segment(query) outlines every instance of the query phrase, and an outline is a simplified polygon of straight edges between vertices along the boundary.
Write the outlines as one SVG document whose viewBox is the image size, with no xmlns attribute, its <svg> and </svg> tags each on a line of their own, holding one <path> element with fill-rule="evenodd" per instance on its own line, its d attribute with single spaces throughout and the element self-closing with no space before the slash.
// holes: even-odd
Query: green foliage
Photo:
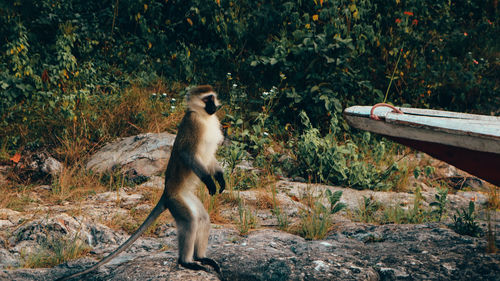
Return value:
<svg viewBox="0 0 500 281">
<path fill-rule="evenodd" d="M 256 215 L 251 212 L 245 205 L 243 201 L 243 200 L 240 199 L 238 205 L 239 218 L 238 223 L 238 228 L 240 232 L 240 235 L 247 235 L 250 230 L 255 228 L 257 225 L 257 220 Z"/>
<path fill-rule="evenodd" d="M 393 164 L 388 168 L 381 166 L 379 159 L 384 154 L 385 148 L 384 143 L 373 142 L 372 150 L 368 151 L 363 151 L 352 141 L 348 141 L 344 144 L 339 144 L 335 138 L 334 134 L 330 133 L 323 137 L 321 135 L 319 129 L 313 127 L 308 117 L 304 112 L 300 112 L 302 117 L 305 130 L 298 140 L 296 152 L 297 164 L 296 173 L 315 182 L 322 182 L 340 185 L 346 185 L 354 188 L 365 189 L 383 190 L 390 189 L 393 184 L 388 179 L 392 172 L 397 171 L 397 165 Z M 364 141 L 369 142 L 370 136 L 368 133 L 364 135 Z M 367 157 L 374 158 L 373 163 L 367 161 Z M 331 125 L 332 130 L 335 128 Z"/>
<path fill-rule="evenodd" d="M 144 108 L 158 111 L 165 117 L 171 116 L 173 103 L 138 95 L 133 99 L 124 89 L 132 84 L 149 89 L 153 80 L 182 81 L 181 89 L 187 84 L 214 83 L 222 99 L 229 104 L 228 116 L 223 120 L 232 139 L 241 144 L 225 154 L 232 171 L 245 149 L 256 165 L 275 174 L 280 174 L 278 153 L 270 152 L 273 144 L 279 143 L 284 149 L 292 149 L 291 176 L 299 176 L 320 182 L 381 190 L 392 189 L 398 182 L 398 166 L 380 161 L 385 155 L 387 144 L 350 130 L 341 114 L 344 107 L 355 104 L 372 104 L 386 99 L 396 104 L 498 114 L 500 90 L 498 67 L 498 10 L 493 2 L 428 0 L 390 1 L 372 0 L 278 1 L 266 2 L 221 0 L 157 1 L 146 0 L 98 1 L 71 0 L 55 2 L 50 0 L 30 1 L 15 0 L 0 3 L 0 77 L 0 147 L 9 154 L 22 148 L 56 147 L 69 140 L 82 144 L 89 149 L 110 138 L 137 133 L 152 113 Z"/>
<path fill-rule="evenodd" d="M 6 42 L 0 46 L 0 86 L 2 93 L 0 107 L 2 139 L 15 147 L 56 142 L 57 137 L 64 136 L 75 119 L 81 118 L 88 103 L 100 103 L 117 95 L 119 90 L 134 79 L 146 81 L 158 76 L 190 83 L 215 83 L 224 98 L 239 103 L 244 111 L 255 112 L 267 103 L 260 93 L 275 86 L 274 109 L 267 114 L 280 124 L 301 125 L 295 110 L 304 110 L 316 125 L 333 118 L 338 133 L 346 128 L 341 116 L 342 107 L 352 104 L 370 104 L 383 99 L 388 82 L 387 76 L 395 74 L 388 99 L 394 103 L 428 107 L 442 107 L 453 110 L 490 112 L 499 109 L 498 57 L 498 12 L 493 2 L 407 1 L 355 1 L 343 0 L 321 1 L 234 2 L 230 0 L 212 1 L 197 0 L 185 1 L 86 1 L 76 0 L 56 2 L 46 0 L 30 2 L 16 0 L 0 4 L 0 37 Z M 234 99 L 233 84 L 245 89 L 240 98 Z M 55 137 L 45 136 L 47 131 L 52 131 Z M 223 83 L 229 75 L 232 83 Z"/>
<path fill-rule="evenodd" d="M 243 161 L 246 154 L 246 152 L 244 149 L 244 145 L 241 143 L 234 141 L 232 141 L 230 145 L 222 146 L 219 153 L 223 156 L 222 160 L 230 174 L 232 174 L 235 170 L 238 164 L 239 164 Z"/>
<path fill-rule="evenodd" d="M 432 202 L 431 201 L 430 206 L 434 208 L 432 211 L 432 214 L 436 215 L 438 221 L 440 222 L 443 216 L 446 212 L 446 205 L 448 202 L 447 198 L 448 190 L 449 189 L 442 187 L 444 188 L 437 188 L 437 194 L 435 194 L 435 199 L 437 200 Z"/>
<path fill-rule="evenodd" d="M 386 207 L 384 207 L 383 214 L 381 221 L 383 223 L 393 223 L 400 224 L 402 223 L 415 224 L 427 222 L 435 220 L 435 214 L 428 209 L 424 207 L 424 199 L 421 193 L 420 188 L 416 188 L 415 194 L 412 207 L 404 210 L 401 206 L 397 205 Z"/>
<path fill-rule="evenodd" d="M 457 210 L 457 213 L 453 215 L 453 223 L 451 226 L 456 233 L 463 235 L 467 235 L 475 237 L 480 237 L 483 233 L 483 231 L 476 220 L 475 209 L 475 205 L 473 201 L 470 201 L 468 208 L 462 208 L 462 210 Z"/>
<path fill-rule="evenodd" d="M 413 174 L 416 180 L 417 179 L 422 175 L 424 175 L 428 178 L 435 173 L 435 168 L 431 166 L 428 165 L 424 167 L 424 171 L 422 171 L 421 167 L 418 166 L 414 168 Z"/>
<path fill-rule="evenodd" d="M 278 203 L 278 201 L 276 198 L 276 190 L 274 187 L 272 190 L 272 203 L 273 207 L 271 211 L 276 217 L 278 221 L 278 228 L 282 230 L 288 230 L 289 225 L 290 223 L 287 214 L 284 212 L 282 210 Z"/>
<path fill-rule="evenodd" d="M 326 235 L 330 229 L 332 225 L 330 214 L 330 210 L 323 205 L 319 202 L 315 202 L 311 208 L 302 210 L 300 217 L 299 227 L 298 234 L 306 239 L 310 240 L 323 239 Z"/>
<path fill-rule="evenodd" d="M 378 219 L 376 215 L 378 210 L 381 208 L 381 204 L 377 201 L 371 196 L 363 196 L 363 200 L 360 205 L 358 209 L 355 210 L 355 215 L 356 219 L 363 222 L 372 223 L 378 221 Z"/>
<path fill-rule="evenodd" d="M 340 190 L 333 193 L 328 189 L 325 192 L 328 200 L 330 204 L 330 213 L 333 214 L 338 212 L 347 207 L 348 206 L 344 203 L 339 202 L 343 192 L 341 191 Z"/>
<path fill-rule="evenodd" d="M 301 210 L 299 223 L 297 231 L 297 234 L 309 240 L 318 239 L 322 239 L 326 236 L 332 225 L 332 215 L 347 207 L 344 203 L 339 202 L 343 192 L 341 191 L 337 191 L 333 193 L 328 189 L 324 193 L 317 197 L 314 197 L 308 193 L 306 199 L 308 207 Z M 328 200 L 330 207 L 325 206 L 321 203 L 325 195 Z"/>
<path fill-rule="evenodd" d="M 436 201 L 431 203 L 431 208 L 424 207 L 424 200 L 420 188 L 416 188 L 413 204 L 411 206 L 405 208 L 398 204 L 383 205 L 372 197 L 368 197 L 364 196 L 359 208 L 354 213 L 355 219 L 365 222 L 385 224 L 389 223 L 402 224 L 416 224 L 434 221 L 440 221 L 446 212 L 447 194 L 447 188 L 439 189 L 438 194 L 436 194 Z"/>
</svg>

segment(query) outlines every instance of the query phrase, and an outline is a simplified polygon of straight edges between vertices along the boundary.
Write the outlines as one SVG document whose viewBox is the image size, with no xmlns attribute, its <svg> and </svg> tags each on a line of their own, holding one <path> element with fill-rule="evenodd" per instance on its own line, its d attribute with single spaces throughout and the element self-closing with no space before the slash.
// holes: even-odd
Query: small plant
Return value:
<svg viewBox="0 0 500 281">
<path fill-rule="evenodd" d="M 220 150 L 223 157 L 222 163 L 223 162 L 227 167 L 228 172 L 229 170 L 229 174 L 232 174 L 236 168 L 237 165 L 241 163 L 244 159 L 246 152 L 244 149 L 244 145 L 238 142 L 232 140 L 231 145 L 223 146 L 222 146 Z"/>
<path fill-rule="evenodd" d="M 340 190 L 333 193 L 328 189 L 326 191 L 327 199 L 329 200 L 330 206 L 330 214 L 333 214 L 338 212 L 346 208 L 346 204 L 339 202 L 343 192 L 341 191 Z"/>
<path fill-rule="evenodd" d="M 415 193 L 413 205 L 413 206 L 412 210 L 411 208 L 408 215 L 408 223 L 421 223 L 429 220 L 428 214 L 429 214 L 427 210 L 425 209 L 423 204 L 424 200 L 424 199 L 421 192 L 421 188 L 417 186 Z"/>
<path fill-rule="evenodd" d="M 355 214 L 358 220 L 364 222 L 370 223 L 378 221 L 377 220 L 376 215 L 377 211 L 381 208 L 381 204 L 372 197 L 374 196 L 363 196 L 363 201 L 362 201 L 360 206 L 355 212 Z"/>
<path fill-rule="evenodd" d="M 281 230 L 287 230 L 289 227 L 289 220 L 287 214 L 282 211 L 276 198 L 276 190 L 274 187 L 272 190 L 272 194 L 273 206 L 271 211 L 276 217 L 278 221 L 278 228 Z"/>
<path fill-rule="evenodd" d="M 457 210 L 457 213 L 453 217 L 454 222 L 451 226 L 456 233 L 463 235 L 468 235 L 473 237 L 477 237 L 481 236 L 483 232 L 476 220 L 475 213 L 475 206 L 474 201 L 471 200 L 467 209 L 462 207 L 462 210 Z"/>
<path fill-rule="evenodd" d="M 21 267 L 26 268 L 52 267 L 54 266 L 70 260 L 76 259 L 85 255 L 90 251 L 90 247 L 75 236 L 73 239 L 63 238 L 51 238 L 41 243 L 40 248 L 24 257 L 22 255 L 22 260 Z"/>
<path fill-rule="evenodd" d="M 250 229 L 256 228 L 257 224 L 257 220 L 255 215 L 251 213 L 251 211 L 247 208 L 243 202 L 243 200 L 240 200 L 238 207 L 239 215 L 238 227 L 240 232 L 240 235 L 247 235 Z"/>
<path fill-rule="evenodd" d="M 395 186 L 391 176 L 398 171 L 398 167 L 395 163 L 388 165 L 384 164 L 380 156 L 384 154 L 385 150 L 385 145 L 371 140 L 370 134 L 364 134 L 362 139 L 355 142 L 352 140 L 348 140 L 343 143 L 339 143 L 334 132 L 338 130 L 338 125 L 333 118 L 330 120 L 329 133 L 325 135 L 322 134 L 319 128 L 313 126 L 307 114 L 303 110 L 300 114 L 305 131 L 298 138 L 295 153 L 297 160 L 297 167 L 290 172 L 309 179 L 314 182 L 319 182 L 331 184 L 348 186 L 358 189 L 387 190 Z M 373 145 L 375 149 L 363 151 L 362 147 L 368 147 Z M 371 158 L 373 161 L 366 160 Z"/>
<path fill-rule="evenodd" d="M 315 203 L 310 209 L 306 209 L 302 210 L 300 217 L 300 227 L 298 231 L 299 235 L 308 240 L 313 240 L 322 239 L 325 237 L 332 225 L 330 217 L 330 210 L 323 205 L 319 202 L 315 202 Z"/>
<path fill-rule="evenodd" d="M 446 205 L 448 201 L 447 199 L 448 189 L 443 187 L 444 188 L 438 188 L 437 190 L 437 194 L 435 194 L 435 197 L 436 201 L 430 203 L 430 206 L 434 208 L 431 212 L 431 214 L 435 215 L 439 223 L 444 215 L 445 215 L 446 211 Z"/>
<path fill-rule="evenodd" d="M 230 176 L 230 185 L 229 183 L 230 188 L 228 190 L 232 191 L 233 190 L 237 190 L 239 191 L 252 189 L 257 187 L 262 179 L 259 176 L 254 170 L 245 170 L 237 168 Z"/>
<path fill-rule="evenodd" d="M 498 250 L 496 246 L 496 232 L 493 230 L 491 220 L 490 210 L 488 210 L 487 213 L 488 231 L 487 229 L 486 235 L 487 241 L 487 245 L 486 252 L 489 253 L 496 253 Z"/>
<path fill-rule="evenodd" d="M 300 219 L 299 223 L 294 228 L 295 233 L 309 240 L 323 239 L 325 237 L 332 226 L 332 208 L 325 206 L 321 203 L 324 199 L 325 193 L 320 193 L 319 196 L 314 196 L 312 191 L 308 189 L 304 194 L 301 201 L 307 206 L 301 210 L 299 215 Z M 333 206 L 337 203 L 336 201 Z"/>
<path fill-rule="evenodd" d="M 385 208 L 384 208 L 382 221 L 384 222 L 382 223 L 387 223 L 404 224 L 409 223 L 408 215 L 409 213 L 408 211 L 404 209 L 398 204 L 399 205 L 389 206 Z"/>
</svg>

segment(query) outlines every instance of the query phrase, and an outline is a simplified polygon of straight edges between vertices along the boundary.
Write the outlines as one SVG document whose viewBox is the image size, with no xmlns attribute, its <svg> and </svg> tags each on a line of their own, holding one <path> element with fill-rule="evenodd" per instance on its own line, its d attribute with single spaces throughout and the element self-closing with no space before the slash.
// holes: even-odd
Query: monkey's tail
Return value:
<svg viewBox="0 0 500 281">
<path fill-rule="evenodd" d="M 160 200 L 142 224 L 135 233 L 131 235 L 127 241 L 126 241 L 114 251 L 100 261 L 96 264 L 89 268 L 85 270 L 56 280 L 56 281 L 60 281 L 67 280 L 83 275 L 95 270 L 102 265 L 105 264 L 132 245 L 141 235 L 148 227 L 152 225 L 155 220 L 167 209 L 163 201 L 164 200 Z"/>
</svg>

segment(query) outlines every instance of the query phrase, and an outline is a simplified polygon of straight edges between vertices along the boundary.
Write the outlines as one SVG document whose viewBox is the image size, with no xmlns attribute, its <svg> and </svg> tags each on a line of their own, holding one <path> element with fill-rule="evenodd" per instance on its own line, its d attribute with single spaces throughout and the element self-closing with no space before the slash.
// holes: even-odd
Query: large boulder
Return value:
<svg viewBox="0 0 500 281">
<path fill-rule="evenodd" d="M 92 155 L 85 168 L 98 173 L 109 172 L 117 170 L 131 177 L 142 176 L 149 177 L 153 175 L 162 173 L 166 169 L 173 144 L 175 139 L 175 135 L 167 133 L 149 133 L 123 138 L 108 144 Z"/>
</svg>

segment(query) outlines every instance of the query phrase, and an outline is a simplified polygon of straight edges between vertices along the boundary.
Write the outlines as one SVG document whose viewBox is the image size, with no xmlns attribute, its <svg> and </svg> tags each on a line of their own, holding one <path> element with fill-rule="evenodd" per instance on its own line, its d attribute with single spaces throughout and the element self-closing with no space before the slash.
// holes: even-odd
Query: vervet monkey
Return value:
<svg viewBox="0 0 500 281">
<path fill-rule="evenodd" d="M 216 185 L 212 177 L 218 181 L 220 187 L 219 192 L 223 191 L 225 187 L 225 181 L 223 175 L 223 171 L 217 163 L 215 156 L 218 146 L 224 140 L 219 120 L 215 114 L 219 105 L 216 94 L 211 86 L 204 85 L 190 89 L 186 95 L 187 110 L 180 124 L 165 174 L 165 188 L 160 200 L 140 227 L 130 238 L 114 251 L 92 267 L 78 273 L 59 279 L 65 280 L 86 274 L 96 269 L 100 266 L 108 262 L 130 246 L 167 208 L 176 221 L 179 253 L 178 263 L 185 268 L 196 270 L 208 270 L 204 265 L 209 265 L 220 275 L 220 268 L 216 261 L 206 257 L 210 226 L 209 216 L 202 203 L 195 194 L 195 189 L 200 179 L 207 187 L 210 195 L 214 195 L 216 191 Z"/>
</svg>

